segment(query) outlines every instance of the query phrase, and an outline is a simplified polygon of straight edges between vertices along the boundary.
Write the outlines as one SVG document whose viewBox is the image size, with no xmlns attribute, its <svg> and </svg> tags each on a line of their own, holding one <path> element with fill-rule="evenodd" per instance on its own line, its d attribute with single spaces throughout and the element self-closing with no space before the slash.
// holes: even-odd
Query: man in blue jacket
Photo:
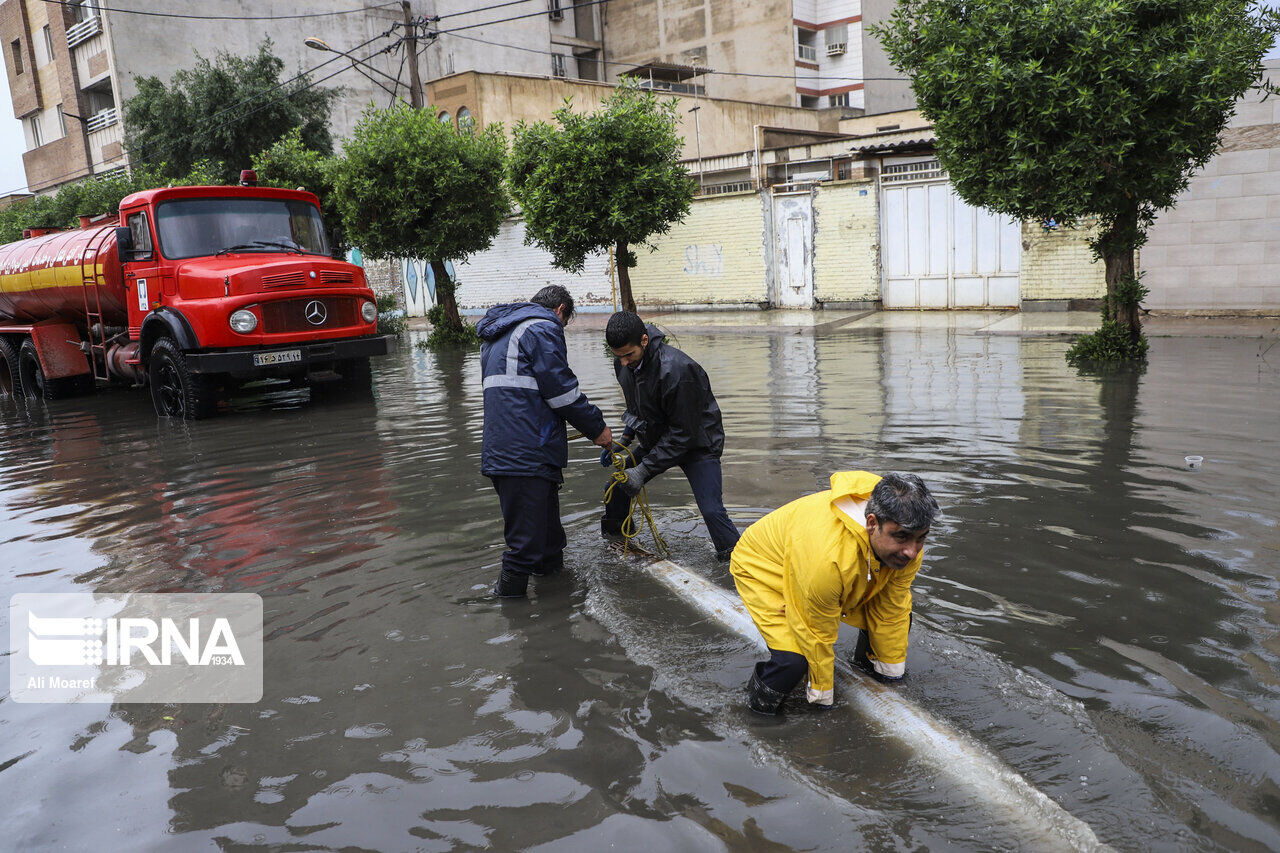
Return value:
<svg viewBox="0 0 1280 853">
<path fill-rule="evenodd" d="M 542 289 L 528 302 L 497 305 L 491 308 L 476 326 L 482 341 L 484 416 L 481 473 L 489 478 L 498 494 L 504 521 L 505 550 L 495 593 L 504 599 L 525 597 L 530 575 L 550 575 L 562 568 L 566 539 L 559 515 L 558 493 L 568 461 L 566 420 L 597 445 L 609 448 L 613 437 L 599 409 L 580 392 L 575 375 L 569 367 L 563 326 L 572 318 L 576 306 L 566 288 L 553 285 Z"/>
</svg>

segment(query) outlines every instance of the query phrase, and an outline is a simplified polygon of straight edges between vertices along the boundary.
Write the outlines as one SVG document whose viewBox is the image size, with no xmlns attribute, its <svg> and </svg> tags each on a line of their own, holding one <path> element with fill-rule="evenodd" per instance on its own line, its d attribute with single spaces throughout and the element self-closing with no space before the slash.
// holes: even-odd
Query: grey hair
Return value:
<svg viewBox="0 0 1280 853">
<path fill-rule="evenodd" d="M 939 506 L 920 477 L 913 474 L 895 472 L 886 474 L 873 489 L 865 511 L 867 515 L 874 514 L 881 523 L 891 521 L 908 531 L 917 531 L 930 527 L 940 512 Z"/>
</svg>

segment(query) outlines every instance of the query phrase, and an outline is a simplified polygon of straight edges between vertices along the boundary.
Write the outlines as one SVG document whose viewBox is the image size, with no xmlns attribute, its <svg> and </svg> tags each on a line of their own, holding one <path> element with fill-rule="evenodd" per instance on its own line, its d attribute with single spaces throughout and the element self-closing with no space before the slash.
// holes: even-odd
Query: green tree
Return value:
<svg viewBox="0 0 1280 853">
<path fill-rule="evenodd" d="M 20 240 L 25 228 L 48 228 L 71 229 L 78 228 L 80 215 L 99 216 L 117 214 L 122 199 L 135 192 L 171 185 L 216 185 L 222 181 L 207 160 L 193 165 L 189 172 L 175 180 L 165 177 L 158 169 L 142 166 L 101 177 L 91 177 L 62 185 L 55 194 L 37 196 L 14 204 L 0 212 L 0 244 Z"/>
<path fill-rule="evenodd" d="M 271 146 L 254 157 L 253 166 L 262 185 L 291 189 L 304 189 L 317 195 L 325 221 L 332 232 L 331 249 L 334 258 L 344 258 L 349 247 L 340 227 L 341 215 L 336 205 L 333 175 L 337 160 L 307 147 L 303 141 L 300 128 L 295 128 Z"/>
<path fill-rule="evenodd" d="M 305 147 L 323 154 L 332 153 L 332 140 L 328 130 L 329 112 L 339 90 L 314 86 L 306 74 L 289 81 L 280 80 L 285 63 L 272 52 L 272 43 L 268 38 L 259 45 L 257 54 L 246 58 L 219 51 L 213 61 L 197 55 L 196 66 L 176 72 L 167 85 L 154 76 L 136 78 L 138 93 L 124 104 L 126 144 L 132 164 L 149 164 L 171 179 L 186 176 L 199 160 L 214 162 L 221 183 L 232 183 L 255 156 L 296 128 Z"/>
<path fill-rule="evenodd" d="M 921 110 L 935 125 L 939 158 L 961 198 L 1024 220 L 1070 222 L 1096 216 L 1099 229 L 1092 248 L 1105 264 L 1107 289 L 1099 347 L 1079 342 L 1075 354 L 1120 358 L 1146 357 L 1137 303 L 1145 292 L 1135 273 L 1134 255 L 1158 211 L 1171 207 L 1192 176 L 1214 153 L 1237 100 L 1260 82 L 1262 58 L 1278 29 L 1275 13 L 1258 11 L 1250 0 L 901 0 L 889 22 L 875 29 L 894 65 L 909 76 Z"/>
<path fill-rule="evenodd" d="M 525 216 L 527 241 L 548 250 L 556 267 L 580 273 L 589 254 L 615 248 L 621 299 L 626 310 L 636 310 L 628 271 L 637 264 L 632 247 L 666 231 L 689 212 L 694 187 L 687 169 L 679 163 L 684 139 L 676 133 L 676 99 L 659 100 L 652 92 L 640 89 L 634 82 L 625 82 L 592 114 L 573 113 L 570 101 L 554 113 L 558 128 L 544 122 L 517 123 L 508 173 L 512 191 Z"/>
<path fill-rule="evenodd" d="M 370 107 L 363 115 L 334 170 L 335 198 L 348 239 L 369 258 L 418 257 L 431 259 L 441 320 L 431 336 L 439 343 L 456 338 L 465 331 L 454 298 L 454 283 L 447 272 L 445 260 L 458 260 L 490 246 L 511 206 L 503 183 L 506 146 L 500 125 L 492 125 L 478 133 L 455 131 L 452 124 L 437 120 L 429 107 L 419 111 L 399 103 L 386 109 Z"/>
</svg>

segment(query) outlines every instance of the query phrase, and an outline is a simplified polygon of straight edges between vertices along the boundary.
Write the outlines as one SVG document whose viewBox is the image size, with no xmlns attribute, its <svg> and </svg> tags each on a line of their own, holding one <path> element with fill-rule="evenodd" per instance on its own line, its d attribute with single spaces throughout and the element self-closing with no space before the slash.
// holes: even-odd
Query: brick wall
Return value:
<svg viewBox="0 0 1280 853">
<path fill-rule="evenodd" d="M 819 186 L 814 194 L 814 276 L 815 298 L 819 303 L 848 302 L 873 302 L 880 299 L 879 230 L 876 182 L 867 180 Z"/>
<path fill-rule="evenodd" d="M 392 294 L 397 297 L 397 307 L 403 309 L 405 303 L 400 272 L 400 263 L 396 260 L 382 260 L 378 261 L 364 260 L 363 265 L 367 281 L 377 296 Z"/>
<path fill-rule="evenodd" d="M 1088 241 L 1097 230 L 1091 220 L 1077 228 L 1056 228 L 1047 230 L 1038 222 L 1023 222 L 1021 230 L 1022 247 L 1020 281 L 1021 298 L 1025 307 L 1034 307 L 1036 302 L 1084 300 L 1100 299 L 1106 293 L 1104 264 L 1095 262 Z"/>
<path fill-rule="evenodd" d="M 638 264 L 630 273 L 635 301 L 651 306 L 764 303 L 768 301 L 765 244 L 765 207 L 769 202 L 767 194 L 746 193 L 695 199 L 685 220 L 654 241 L 657 250 L 653 252 L 644 247 L 637 248 Z"/>
<path fill-rule="evenodd" d="M 607 253 L 589 257 L 582 272 L 574 275 L 552 266 L 550 254 L 538 247 L 524 244 L 525 227 L 523 219 L 508 219 L 503 224 L 498 235 L 489 249 L 471 256 L 465 262 L 455 265 L 460 284 L 456 297 L 460 310 L 481 310 L 500 303 L 527 300 L 545 285 L 555 284 L 566 287 L 572 295 L 579 310 L 612 310 L 613 302 Z"/>
</svg>

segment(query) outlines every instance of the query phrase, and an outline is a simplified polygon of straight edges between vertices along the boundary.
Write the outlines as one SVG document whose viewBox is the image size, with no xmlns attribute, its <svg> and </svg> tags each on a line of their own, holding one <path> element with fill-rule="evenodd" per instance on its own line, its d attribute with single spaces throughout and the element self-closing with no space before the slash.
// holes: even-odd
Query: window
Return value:
<svg viewBox="0 0 1280 853">
<path fill-rule="evenodd" d="M 133 246 L 131 260 L 151 260 L 153 255 L 153 246 L 145 212 L 127 216 L 127 226 L 130 230 Z"/>
<path fill-rule="evenodd" d="M 796 26 L 796 60 L 813 63 L 818 62 L 817 45 L 817 32 Z"/>
<path fill-rule="evenodd" d="M 554 77 L 565 78 L 567 76 L 565 56 L 559 54 L 555 54 L 551 56 L 552 64 L 552 73 Z"/>
<path fill-rule="evenodd" d="M 817 96 L 803 95 L 803 94 L 799 96 L 799 105 L 801 108 L 812 109 L 817 109 L 819 106 L 819 99 Z"/>
<path fill-rule="evenodd" d="M 53 45 L 50 26 L 46 24 L 42 29 L 42 36 L 43 52 L 42 62 L 37 63 L 41 65 L 52 62 L 54 58 Z"/>
<path fill-rule="evenodd" d="M 162 202 L 157 209 L 157 235 L 166 258 L 177 259 L 215 255 L 221 251 L 282 253 L 293 247 L 306 254 L 330 255 L 320 211 L 315 206 L 302 201 L 258 198 L 193 198 Z"/>
<path fill-rule="evenodd" d="M 828 97 L 830 107 L 846 107 L 850 106 L 850 102 L 849 93 L 843 93 L 833 94 Z"/>
<path fill-rule="evenodd" d="M 437 116 L 438 121 L 442 123 L 448 124 L 452 124 L 452 118 L 451 114 L 447 111 L 441 111 Z"/>
<path fill-rule="evenodd" d="M 59 103 L 55 108 L 57 115 L 61 137 L 67 136 L 66 117 L 63 111 L 63 104 Z"/>
<path fill-rule="evenodd" d="M 41 122 L 41 114 L 37 113 L 28 119 L 29 130 L 33 149 L 44 145 L 43 132 Z"/>
<path fill-rule="evenodd" d="M 474 127 L 474 119 L 471 112 L 467 107 L 463 106 L 458 109 L 457 114 L 457 122 L 459 130 L 466 132 L 472 131 Z"/>
<path fill-rule="evenodd" d="M 551 20 L 563 20 L 563 15 L 562 0 L 548 0 L 549 16 Z"/>
<path fill-rule="evenodd" d="M 24 65 L 23 61 L 21 39 L 16 39 L 11 42 L 11 55 L 15 76 L 20 75 L 24 73 Z"/>
<path fill-rule="evenodd" d="M 72 6 L 74 17 L 78 24 L 95 16 L 97 12 L 95 4 L 92 0 L 84 0 L 84 2 L 77 3 L 73 3 Z"/>
</svg>

